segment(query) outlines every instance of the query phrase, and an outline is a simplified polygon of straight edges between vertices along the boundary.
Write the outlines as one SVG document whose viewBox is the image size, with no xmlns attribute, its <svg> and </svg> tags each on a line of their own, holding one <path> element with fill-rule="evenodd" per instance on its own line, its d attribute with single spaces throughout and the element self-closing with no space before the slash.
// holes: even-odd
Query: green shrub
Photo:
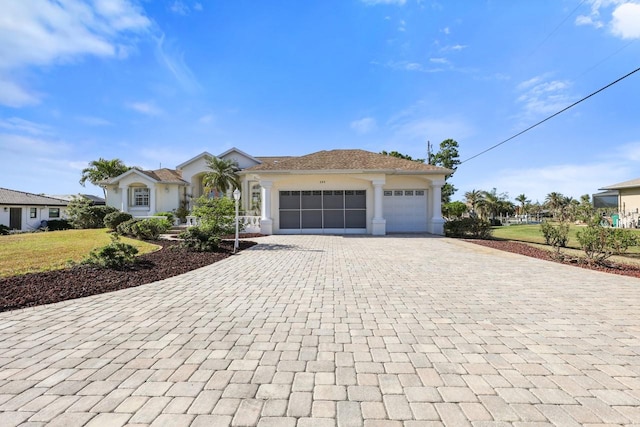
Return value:
<svg viewBox="0 0 640 427">
<path fill-rule="evenodd" d="M 111 230 L 117 230 L 118 225 L 133 218 L 131 214 L 124 212 L 116 211 L 118 212 L 111 212 L 105 216 L 103 222 L 105 226 Z"/>
<path fill-rule="evenodd" d="M 590 225 L 577 233 L 577 238 L 581 247 L 585 252 L 587 260 L 598 264 L 602 264 L 613 255 L 617 255 L 625 253 L 631 247 L 639 244 L 638 236 L 628 230 L 617 228 L 611 228 L 594 225 Z"/>
<path fill-rule="evenodd" d="M 205 225 L 201 226 L 196 226 L 188 228 L 186 231 L 182 232 L 179 236 L 183 241 L 181 245 L 184 247 L 201 252 L 209 252 L 217 250 L 222 239 L 220 235 L 215 233 L 209 226 Z"/>
<path fill-rule="evenodd" d="M 184 202 L 182 202 L 181 205 L 175 212 L 176 217 L 179 218 L 182 223 L 186 222 L 186 218 L 190 213 L 188 209 L 186 207 Z"/>
<path fill-rule="evenodd" d="M 67 205 L 67 215 L 70 222 L 74 228 L 83 229 L 104 228 L 104 219 L 107 214 L 114 212 L 118 212 L 118 209 L 108 206 L 94 206 L 90 200 L 82 197 L 76 197 Z"/>
<path fill-rule="evenodd" d="M 0 235 L 6 235 L 10 234 L 10 229 L 8 226 L 1 224 L 0 225 Z"/>
<path fill-rule="evenodd" d="M 170 212 L 158 212 L 160 213 L 156 213 L 155 216 L 159 216 L 166 217 L 168 221 L 172 224 L 173 224 L 175 220 L 175 216 L 174 213 Z"/>
<path fill-rule="evenodd" d="M 562 248 L 564 248 L 567 246 L 569 235 L 569 224 L 564 222 L 560 223 L 554 225 L 553 223 L 544 221 L 546 222 L 541 223 L 540 228 L 545 240 L 545 243 L 553 247 L 558 251 Z"/>
<path fill-rule="evenodd" d="M 67 230 L 73 228 L 72 224 L 66 219 L 55 219 L 51 220 L 47 220 L 46 225 L 46 227 L 48 231 L 52 231 Z"/>
<path fill-rule="evenodd" d="M 201 225 L 206 227 L 212 233 L 218 236 L 222 236 L 235 233 L 235 201 L 227 197 L 210 199 L 205 197 L 201 197 L 196 200 L 192 215 L 199 217 L 201 221 Z"/>
<path fill-rule="evenodd" d="M 445 236 L 457 238 L 465 238 L 486 239 L 491 237 L 491 227 L 488 221 L 478 218 L 468 217 L 470 218 L 461 218 L 445 222 L 444 226 Z"/>
<path fill-rule="evenodd" d="M 138 249 L 131 245 L 121 242 L 117 236 L 112 236 L 112 242 L 106 246 L 93 250 L 82 263 L 96 265 L 106 268 L 119 269 L 123 269 L 129 266 L 135 262 L 135 256 L 138 252 Z"/>
<path fill-rule="evenodd" d="M 118 234 L 129 236 L 139 239 L 150 240 L 157 240 L 160 234 L 164 233 L 171 228 L 171 223 L 165 218 L 151 218 L 141 219 L 133 218 L 122 223 L 117 226 L 116 230 Z"/>
</svg>

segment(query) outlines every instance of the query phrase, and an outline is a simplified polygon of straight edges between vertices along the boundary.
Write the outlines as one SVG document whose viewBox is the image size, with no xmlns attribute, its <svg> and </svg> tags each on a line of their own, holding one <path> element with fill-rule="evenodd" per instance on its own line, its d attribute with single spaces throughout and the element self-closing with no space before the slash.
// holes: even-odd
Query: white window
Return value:
<svg viewBox="0 0 640 427">
<path fill-rule="evenodd" d="M 133 206 L 140 207 L 149 207 L 149 188 L 143 187 L 135 187 L 133 193 Z"/>
<path fill-rule="evenodd" d="M 30 218 L 33 219 L 37 218 L 37 209 L 38 208 L 32 207 L 30 209 Z"/>
<path fill-rule="evenodd" d="M 58 208 L 49 208 L 49 218 L 60 218 L 60 209 Z"/>
</svg>

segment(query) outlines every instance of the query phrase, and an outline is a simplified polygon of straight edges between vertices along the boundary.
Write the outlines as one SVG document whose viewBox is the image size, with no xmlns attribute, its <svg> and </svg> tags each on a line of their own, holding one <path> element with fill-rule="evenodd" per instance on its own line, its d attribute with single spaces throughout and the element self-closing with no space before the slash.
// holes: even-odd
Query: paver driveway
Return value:
<svg viewBox="0 0 640 427">
<path fill-rule="evenodd" d="M 273 236 L 259 240 L 263 244 L 217 264 L 154 284 L 60 304 L 0 314 L 0 426 L 22 425 L 101 426 L 141 425 L 164 426 L 324 426 L 519 425 L 640 424 L 640 280 L 558 265 L 443 238 L 404 237 Z"/>
</svg>

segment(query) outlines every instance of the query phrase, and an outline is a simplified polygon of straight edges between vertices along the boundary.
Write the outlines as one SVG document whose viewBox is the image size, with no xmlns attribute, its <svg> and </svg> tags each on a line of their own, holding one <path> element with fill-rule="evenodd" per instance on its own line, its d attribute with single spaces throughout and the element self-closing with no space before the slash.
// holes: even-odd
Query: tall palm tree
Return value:
<svg viewBox="0 0 640 427">
<path fill-rule="evenodd" d="M 237 162 L 230 160 L 226 160 L 215 157 L 211 157 L 207 159 L 207 166 L 212 170 L 203 176 L 202 182 L 205 187 L 210 189 L 217 190 L 220 194 L 225 194 L 229 191 L 240 187 L 240 182 L 238 174 L 239 168 Z"/>
<path fill-rule="evenodd" d="M 473 189 L 473 190 L 466 192 L 464 195 L 466 203 L 475 214 L 477 209 L 483 198 L 482 191 Z"/>
<path fill-rule="evenodd" d="M 565 197 L 560 193 L 556 192 L 551 192 L 546 196 L 545 201 L 547 208 L 551 210 L 555 220 L 555 218 L 560 212 L 564 204 Z"/>
<path fill-rule="evenodd" d="M 520 203 L 520 213 L 521 215 L 526 213 L 526 209 L 527 205 L 532 201 L 528 199 L 524 193 L 519 195 L 515 198 L 516 201 Z"/>
<path fill-rule="evenodd" d="M 107 160 L 103 158 L 99 158 L 98 160 L 91 161 L 88 167 L 82 170 L 82 176 L 79 182 L 83 186 L 85 186 L 87 180 L 94 185 L 99 186 L 100 183 L 110 178 L 117 177 L 132 168 L 126 166 L 122 160 L 116 158 L 111 160 Z M 103 186 L 103 192 L 106 199 L 106 190 Z"/>
</svg>

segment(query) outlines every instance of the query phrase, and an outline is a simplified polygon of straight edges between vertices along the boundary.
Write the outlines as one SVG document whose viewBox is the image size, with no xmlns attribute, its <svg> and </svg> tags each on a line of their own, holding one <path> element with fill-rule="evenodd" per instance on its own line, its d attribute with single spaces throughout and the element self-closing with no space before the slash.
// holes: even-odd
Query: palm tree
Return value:
<svg viewBox="0 0 640 427">
<path fill-rule="evenodd" d="M 132 168 L 126 166 L 122 160 L 116 158 L 111 160 L 107 160 L 103 158 L 99 158 L 98 160 L 91 161 L 88 167 L 82 170 L 82 176 L 79 182 L 84 187 L 87 180 L 94 185 L 98 186 L 107 179 L 117 177 Z M 103 192 L 106 199 L 106 190 L 103 186 Z"/>
<path fill-rule="evenodd" d="M 203 177 L 202 181 L 204 186 L 209 189 L 216 190 L 221 194 L 225 194 L 229 191 L 240 187 L 240 183 L 238 174 L 239 168 L 237 162 L 230 160 L 226 160 L 215 157 L 211 157 L 207 159 L 207 165 L 211 170 L 211 172 L 206 173 Z"/>
<path fill-rule="evenodd" d="M 531 200 L 527 199 L 526 195 L 524 193 L 519 195 L 515 198 L 516 201 L 520 203 L 520 214 L 522 215 L 526 213 L 526 208 L 528 203 L 529 204 Z"/>
<path fill-rule="evenodd" d="M 477 190 L 473 189 L 473 190 L 466 192 L 464 196 L 466 203 L 470 208 L 473 213 L 476 213 L 476 211 L 483 198 L 482 193 L 484 192 Z"/>
<path fill-rule="evenodd" d="M 555 218 L 562 208 L 564 201 L 564 197 L 561 193 L 555 192 L 551 192 L 546 196 L 545 203 L 547 206 L 547 208 L 551 210 L 554 217 Z"/>
</svg>

